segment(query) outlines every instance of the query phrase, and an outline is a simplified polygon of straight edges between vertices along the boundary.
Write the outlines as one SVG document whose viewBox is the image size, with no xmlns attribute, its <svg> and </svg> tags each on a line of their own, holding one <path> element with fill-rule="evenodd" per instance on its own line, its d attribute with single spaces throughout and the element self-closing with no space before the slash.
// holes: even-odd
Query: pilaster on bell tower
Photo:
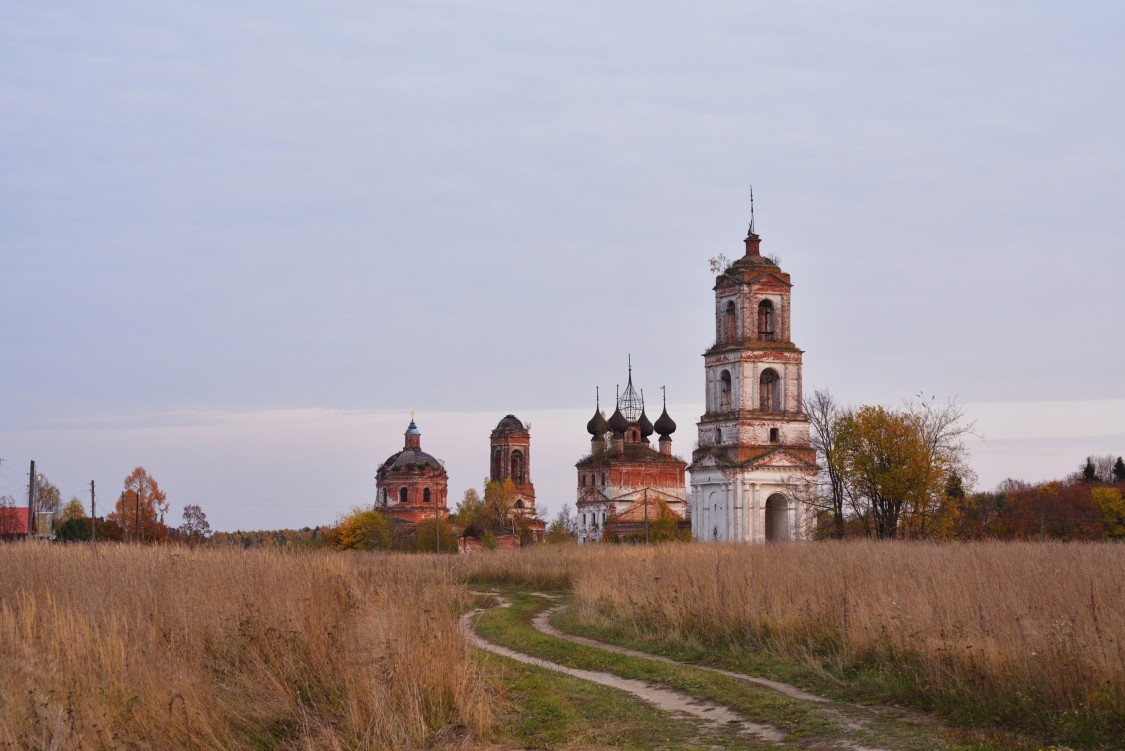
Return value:
<svg viewBox="0 0 1125 751">
<path fill-rule="evenodd" d="M 802 351 L 792 342 L 790 325 L 791 277 L 781 270 L 776 259 L 761 253 L 761 238 L 756 232 L 751 194 L 751 223 L 744 242 L 745 254 L 722 271 L 715 281 L 715 340 L 704 354 L 706 409 L 699 422 L 698 448 L 692 456 L 693 530 L 700 539 L 747 541 L 801 538 L 807 508 L 802 508 L 793 487 L 815 477 L 815 453 L 809 444 L 809 425 L 803 410 Z M 777 509 L 767 521 L 764 505 L 753 506 L 763 489 L 768 489 L 776 507 L 784 500 L 786 524 L 783 531 Z"/>
</svg>

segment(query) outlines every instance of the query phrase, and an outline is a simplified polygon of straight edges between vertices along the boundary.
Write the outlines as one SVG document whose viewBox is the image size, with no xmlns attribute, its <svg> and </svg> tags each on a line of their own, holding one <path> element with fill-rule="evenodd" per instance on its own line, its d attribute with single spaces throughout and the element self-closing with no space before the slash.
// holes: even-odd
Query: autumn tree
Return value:
<svg viewBox="0 0 1125 751">
<path fill-rule="evenodd" d="M 179 536 L 185 541 L 193 545 L 205 541 L 211 536 L 212 532 L 205 513 L 199 505 L 187 504 L 182 511 L 183 522 L 178 529 Z"/>
<path fill-rule="evenodd" d="M 59 489 L 49 481 L 45 475 L 39 474 L 36 479 L 34 501 L 36 513 L 49 513 L 56 519 L 60 518 L 63 506 Z"/>
<path fill-rule="evenodd" d="M 511 519 L 514 507 L 514 484 L 510 478 L 499 481 L 492 481 L 486 482 L 484 495 L 485 515 L 488 521 L 488 527 L 494 531 L 501 530 L 514 530 L 514 524 Z"/>
<path fill-rule="evenodd" d="M 481 521 L 485 513 L 485 503 L 475 488 L 469 488 L 464 493 L 462 499 L 457 505 L 454 511 L 450 516 L 450 521 L 465 530 L 478 532 L 484 529 Z"/>
<path fill-rule="evenodd" d="M 877 406 L 867 406 L 840 419 L 838 427 L 843 474 L 850 491 L 850 498 L 856 513 L 865 518 L 879 539 L 892 539 L 897 537 L 902 516 L 925 498 L 935 478 L 920 436 L 913 423 L 906 415 Z"/>
<path fill-rule="evenodd" d="M 545 537 L 546 542 L 555 544 L 573 542 L 577 540 L 577 521 L 569 503 L 565 503 L 547 529 Z"/>
<path fill-rule="evenodd" d="M 417 551 L 422 552 L 435 552 L 437 541 L 434 534 L 440 534 L 440 548 L 442 552 L 456 553 L 458 549 L 458 536 L 448 520 L 441 520 L 440 525 L 432 518 L 419 521 L 416 525 L 415 529 L 417 537 Z"/>
<path fill-rule="evenodd" d="M 691 533 L 690 528 L 685 528 L 681 526 L 682 519 L 672 512 L 665 499 L 657 499 L 658 506 L 656 515 L 649 525 L 648 538 L 649 542 L 654 543 L 677 541 L 691 541 Z"/>
<path fill-rule="evenodd" d="M 1111 487 L 1099 487 L 1091 489 L 1090 494 L 1092 500 L 1099 510 L 1105 539 L 1114 540 L 1120 540 L 1125 539 L 1125 502 L 1119 489 Z"/>
<path fill-rule="evenodd" d="M 394 540 L 393 523 L 389 517 L 380 511 L 370 508 L 364 509 L 358 508 L 341 517 L 328 534 L 331 547 L 337 550 L 388 550 L 392 548 Z"/>
<path fill-rule="evenodd" d="M 83 504 L 76 496 L 72 496 L 65 506 L 62 511 L 62 520 L 67 521 L 74 519 L 85 519 L 85 510 Z"/>
<path fill-rule="evenodd" d="M 120 525 L 127 539 L 152 542 L 163 540 L 167 537 L 167 530 L 164 524 L 164 519 L 169 507 L 165 494 L 160 488 L 155 479 L 151 477 L 143 467 L 137 467 L 125 478 L 123 495 L 117 500 L 114 511 L 108 517 Z"/>
</svg>

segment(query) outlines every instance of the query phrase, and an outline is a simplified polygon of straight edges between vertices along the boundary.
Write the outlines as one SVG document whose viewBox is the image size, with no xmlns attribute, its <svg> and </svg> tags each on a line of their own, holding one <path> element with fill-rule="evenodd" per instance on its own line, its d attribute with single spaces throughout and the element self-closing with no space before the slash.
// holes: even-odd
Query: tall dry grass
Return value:
<svg viewBox="0 0 1125 751">
<path fill-rule="evenodd" d="M 466 590 L 452 578 L 448 562 L 417 556 L 312 554 L 294 555 L 271 551 L 22 544 L 0 545 L 0 748 L 61 749 L 157 748 L 163 749 L 340 748 L 415 748 L 439 738 L 484 732 L 492 722 L 489 696 L 456 623 L 456 609 L 465 604 Z"/>
<path fill-rule="evenodd" d="M 859 542 L 756 546 L 691 544 L 650 547 L 592 546 L 532 550 L 467 562 L 467 574 L 538 583 L 570 578 L 579 616 L 590 625 L 611 627 L 644 638 L 688 646 L 761 652 L 799 662 L 837 678 L 868 669 L 887 690 L 913 693 L 925 703 L 984 720 L 1063 728 L 1071 737 L 1125 737 L 1125 546 L 1110 544 L 1026 543 L 931 544 Z"/>
</svg>

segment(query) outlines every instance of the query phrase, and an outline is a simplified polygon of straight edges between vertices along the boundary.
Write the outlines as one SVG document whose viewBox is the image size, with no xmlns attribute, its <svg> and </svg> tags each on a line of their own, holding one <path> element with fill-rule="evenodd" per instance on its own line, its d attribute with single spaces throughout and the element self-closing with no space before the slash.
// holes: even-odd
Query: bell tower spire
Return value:
<svg viewBox="0 0 1125 751">
<path fill-rule="evenodd" d="M 753 189 L 751 184 L 750 189 L 750 221 L 747 236 L 745 240 L 746 252 L 746 256 L 760 257 L 760 236 L 756 233 L 755 222 L 755 215 Z"/>
</svg>

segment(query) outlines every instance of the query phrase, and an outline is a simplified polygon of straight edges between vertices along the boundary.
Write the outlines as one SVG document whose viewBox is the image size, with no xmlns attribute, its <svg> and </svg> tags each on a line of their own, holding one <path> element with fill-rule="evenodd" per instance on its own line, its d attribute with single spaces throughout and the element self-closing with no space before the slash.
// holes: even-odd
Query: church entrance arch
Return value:
<svg viewBox="0 0 1125 751">
<path fill-rule="evenodd" d="M 784 495 L 776 493 L 769 496 L 766 501 L 765 514 L 766 541 L 784 541 L 790 539 L 788 519 L 788 502 Z"/>
</svg>

